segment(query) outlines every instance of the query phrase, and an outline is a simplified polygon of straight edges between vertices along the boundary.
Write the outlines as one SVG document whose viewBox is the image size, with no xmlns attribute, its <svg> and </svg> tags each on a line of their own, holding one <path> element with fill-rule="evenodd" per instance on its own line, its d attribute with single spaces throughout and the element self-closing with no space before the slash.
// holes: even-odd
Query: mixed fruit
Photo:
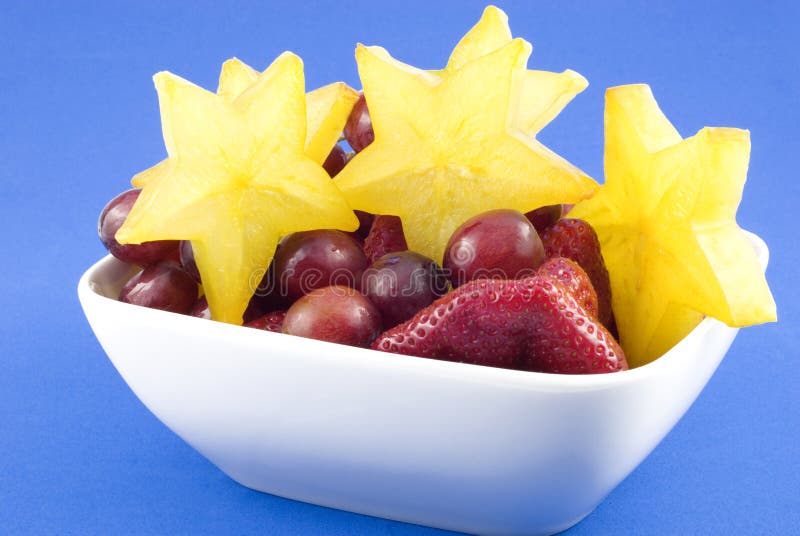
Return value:
<svg viewBox="0 0 800 536">
<path fill-rule="evenodd" d="M 749 161 L 748 131 L 709 127 L 683 140 L 660 111 L 647 85 L 610 88 L 606 95 L 605 185 L 601 186 L 534 138 L 587 83 L 578 73 L 527 70 L 530 43 L 511 36 L 505 14 L 491 5 L 455 48 L 444 70 L 427 71 L 399 62 L 380 47 L 357 46 L 356 55 L 363 93 L 338 82 L 305 94 L 302 61 L 287 51 L 261 74 L 235 58 L 224 63 L 217 93 L 208 92 L 168 72 L 155 75 L 168 158 L 132 178 L 134 187 L 111 200 L 99 217 L 99 236 L 115 257 L 143 268 L 121 290 L 120 301 L 261 329 L 408 355 L 523 370 L 559 373 L 611 373 L 651 362 L 686 336 L 707 315 L 738 327 L 776 320 L 775 305 L 754 251 L 735 220 Z M 354 155 L 338 143 L 342 133 Z"/>
</svg>

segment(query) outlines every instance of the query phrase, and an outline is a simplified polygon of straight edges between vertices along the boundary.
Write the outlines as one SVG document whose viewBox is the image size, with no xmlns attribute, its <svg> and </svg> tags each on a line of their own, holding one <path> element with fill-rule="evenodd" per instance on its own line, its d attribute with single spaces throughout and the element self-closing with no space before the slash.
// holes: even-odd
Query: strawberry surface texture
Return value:
<svg viewBox="0 0 800 536">
<path fill-rule="evenodd" d="M 520 280 L 473 280 L 439 299 L 407 321 L 382 334 L 374 341 L 372 348 L 387 352 L 497 367 L 566 374 L 617 372 L 628 368 L 622 349 L 602 324 L 581 306 L 568 288 L 551 275 L 536 275 Z"/>
<path fill-rule="evenodd" d="M 399 217 L 390 215 L 376 215 L 373 221 L 369 233 L 364 241 L 364 251 L 370 263 L 374 262 L 379 258 L 386 254 L 401 251 L 406 251 L 408 248 L 403 230 L 401 219 Z"/>
<path fill-rule="evenodd" d="M 537 275 L 544 277 L 551 277 L 563 284 L 572 294 L 572 295 L 585 310 L 589 314 L 594 318 L 598 318 L 598 298 L 589 276 L 576 262 L 564 257 L 551 257 L 541 264 L 537 271 Z"/>
<path fill-rule="evenodd" d="M 545 230 L 541 236 L 546 258 L 563 257 L 574 260 L 587 274 L 597 295 L 598 305 L 598 318 L 604 326 L 611 326 L 613 317 L 611 301 L 611 291 L 609 274 L 602 255 L 600 243 L 596 233 L 590 224 L 583 220 L 571 218 L 562 218 Z"/>
</svg>

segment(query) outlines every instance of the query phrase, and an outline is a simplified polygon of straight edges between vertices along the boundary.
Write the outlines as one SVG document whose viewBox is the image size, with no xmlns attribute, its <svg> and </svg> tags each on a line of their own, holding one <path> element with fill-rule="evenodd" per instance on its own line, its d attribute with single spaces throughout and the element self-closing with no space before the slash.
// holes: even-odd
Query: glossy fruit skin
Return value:
<svg viewBox="0 0 800 536">
<path fill-rule="evenodd" d="M 361 151 L 374 141 L 374 133 L 370 116 L 364 94 L 361 93 L 353 108 L 347 121 L 344 127 L 344 136 L 353 150 L 357 153 Z"/>
<path fill-rule="evenodd" d="M 178 248 L 179 256 L 179 260 L 182 267 L 199 283 L 201 282 L 200 274 L 195 261 L 191 243 L 191 241 L 185 240 L 181 240 Z"/>
<path fill-rule="evenodd" d="M 598 320 L 586 312 L 577 302 L 568 290 L 555 281 L 539 277 L 536 281 L 548 281 L 535 290 L 541 292 L 542 299 L 534 298 L 539 304 L 534 314 L 535 336 L 520 364 L 522 370 L 568 374 L 590 374 L 616 372 L 629 369 L 623 350 L 615 339 Z"/>
<path fill-rule="evenodd" d="M 368 235 L 364 240 L 364 252 L 371 264 L 388 253 L 406 251 L 408 248 L 400 218 L 396 216 L 386 215 L 376 215 L 374 219 Z"/>
<path fill-rule="evenodd" d="M 359 226 L 357 230 L 349 234 L 363 243 L 370 231 L 376 216 L 373 214 L 359 210 L 354 210 L 354 212 L 359 221 Z"/>
<path fill-rule="evenodd" d="M 583 220 L 571 218 L 562 218 L 546 230 L 542 235 L 542 240 L 547 258 L 562 257 L 568 258 L 579 264 L 589 277 L 598 299 L 598 318 L 604 326 L 609 327 L 613 325 L 613 316 L 611 302 L 611 291 L 609 275 L 601 251 L 599 239 L 593 228 Z"/>
<path fill-rule="evenodd" d="M 192 316 L 208 320 L 212 319 L 211 318 L 211 314 L 209 306 L 207 300 L 205 296 L 200 296 L 197 300 L 194 305 L 191 309 L 188 314 Z"/>
<path fill-rule="evenodd" d="M 348 159 L 347 153 L 345 151 L 340 145 L 336 144 L 331 151 L 322 165 L 326 172 L 333 178 L 344 168 L 347 163 Z"/>
<path fill-rule="evenodd" d="M 550 277 L 532 276 L 521 280 L 473 280 L 449 293 L 418 313 L 411 319 L 380 335 L 372 345 L 373 349 L 395 353 L 497 367 L 566 374 L 614 372 L 627 369 L 627 363 L 620 347 L 603 326 L 580 306 L 567 288 Z"/>
<path fill-rule="evenodd" d="M 563 206 L 559 204 L 557 205 L 550 205 L 538 208 L 532 211 L 525 213 L 525 217 L 529 220 L 540 235 L 547 228 L 555 223 L 562 216 Z"/>
<path fill-rule="evenodd" d="M 183 314 L 188 314 L 195 304 L 197 297 L 198 287 L 193 278 L 176 263 L 171 261 L 166 261 L 146 267 L 123 286 L 119 296 L 119 300 L 126 303 Z"/>
<path fill-rule="evenodd" d="M 281 294 L 282 290 L 275 274 L 275 265 L 274 258 L 267 269 L 258 271 L 254 273 L 250 284 L 254 285 L 254 291 L 245 315 L 245 322 L 272 311 L 279 310 L 285 310 L 291 304 L 288 298 Z M 275 253 L 279 252 L 283 244 L 290 235 L 279 242 L 276 248 Z M 247 312 L 255 312 L 258 314 L 248 316 Z M 261 277 L 260 282 L 256 282 L 258 277 Z"/>
<path fill-rule="evenodd" d="M 267 310 L 269 310 L 272 304 L 263 304 L 256 295 L 251 300 L 243 315 L 242 321 L 245 325 L 263 316 Z M 188 314 L 200 318 L 207 319 L 211 319 L 211 311 L 206 296 L 200 296 L 191 309 Z"/>
<path fill-rule="evenodd" d="M 386 254 L 374 262 L 364 273 L 362 278 L 361 289 L 364 294 L 379 310 L 383 320 L 384 328 L 388 329 L 410 318 L 417 312 L 448 292 L 448 280 L 443 270 L 435 261 L 415 252 L 403 251 Z"/>
<path fill-rule="evenodd" d="M 517 210 L 499 209 L 482 213 L 469 219 L 456 229 L 447 244 L 443 261 L 443 267 L 448 274 L 453 285 L 457 287 L 471 280 L 480 278 L 501 279 L 520 279 L 532 275 L 544 259 L 544 248 L 536 230 L 527 218 Z"/>
<path fill-rule="evenodd" d="M 141 189 L 130 189 L 119 194 L 109 201 L 101 212 L 98 221 L 98 233 L 102 242 L 113 256 L 125 262 L 142 266 L 147 266 L 158 262 L 169 257 L 176 250 L 179 242 L 171 240 L 147 242 L 140 244 L 119 244 L 115 238 L 116 233 L 127 217 L 131 209 L 141 193 Z"/>
<path fill-rule="evenodd" d="M 279 310 L 270 312 L 259 317 L 244 324 L 245 327 L 248 327 L 277 333 L 281 333 L 284 320 L 287 312 Z"/>
<path fill-rule="evenodd" d="M 569 290 L 580 306 L 584 308 L 588 314 L 595 318 L 598 318 L 598 300 L 597 295 L 587 274 L 576 262 L 564 257 L 552 257 L 544 261 L 537 271 L 537 276 L 544 277 L 550 277 L 559 282 Z"/>
<path fill-rule="evenodd" d="M 363 272 L 368 267 L 368 261 L 359 244 L 350 236 L 338 230 L 315 230 L 295 233 L 283 240 L 276 251 L 274 259 L 275 283 L 278 287 L 278 292 L 291 303 L 313 290 L 333 285 L 343 285 L 355 288 L 359 286 Z"/>
<path fill-rule="evenodd" d="M 295 302 L 286 313 L 282 329 L 282 333 L 353 346 L 366 347 L 378 336 L 382 329 L 381 315 L 375 305 L 357 290 L 346 286 L 329 286 L 312 291 Z"/>
</svg>

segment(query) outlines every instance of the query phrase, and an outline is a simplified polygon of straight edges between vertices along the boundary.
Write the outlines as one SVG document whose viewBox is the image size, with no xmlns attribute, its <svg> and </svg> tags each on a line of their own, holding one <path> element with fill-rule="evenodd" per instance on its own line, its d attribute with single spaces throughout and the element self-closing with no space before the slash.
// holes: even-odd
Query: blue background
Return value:
<svg viewBox="0 0 800 536">
<path fill-rule="evenodd" d="M 341 79 L 359 88 L 353 53 L 355 43 L 380 44 L 401 60 L 426 68 L 441 68 L 457 40 L 481 16 L 482 2 L 337 2 L 297 5 L 293 2 L 108 3 L 100 8 L 93 2 L 54 3 L 5 2 L 0 10 L 0 243 L 2 255 L 0 345 L 0 525 L 6 533 L 219 533 L 434 534 L 440 531 L 313 506 L 255 492 L 235 484 L 157 421 L 124 384 L 94 338 L 80 310 L 74 289 L 81 272 L 105 253 L 95 234 L 97 215 L 107 200 L 127 187 L 130 176 L 164 157 L 156 95 L 150 77 L 165 68 L 214 90 L 221 62 L 234 55 L 262 70 L 285 48 L 304 57 L 309 88 Z M 596 178 L 602 179 L 602 120 L 604 87 L 647 81 L 667 115 L 685 137 L 707 124 L 751 129 L 753 158 L 738 223 L 764 237 L 773 252 L 768 277 L 778 304 L 780 323 L 744 329 L 696 404 L 651 456 L 570 534 L 635 533 L 693 534 L 698 533 L 775 534 L 800 530 L 798 353 L 792 335 L 798 327 L 798 144 L 800 63 L 796 38 L 799 12 L 795 2 L 670 2 L 603 2 L 504 2 L 513 33 L 534 43 L 530 67 L 558 71 L 572 67 L 592 83 L 539 137 Z"/>
</svg>

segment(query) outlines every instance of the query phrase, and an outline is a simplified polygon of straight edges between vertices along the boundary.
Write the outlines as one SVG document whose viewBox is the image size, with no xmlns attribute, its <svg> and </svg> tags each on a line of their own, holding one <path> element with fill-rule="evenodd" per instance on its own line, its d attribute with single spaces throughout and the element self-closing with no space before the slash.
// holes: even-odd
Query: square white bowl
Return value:
<svg viewBox="0 0 800 536">
<path fill-rule="evenodd" d="M 118 291 L 135 270 L 109 256 L 92 266 L 80 279 L 78 293 L 84 312 L 106 353 L 128 385 L 157 418 L 237 482 L 260 491 L 335 508 L 446 529 L 483 534 L 549 534 L 566 529 L 586 516 L 649 454 L 689 408 L 720 363 L 738 331 L 708 317 L 666 355 L 643 367 L 613 374 L 573 376 L 518 371 L 395 355 L 230 325 L 117 302 Z M 760 237 L 747 233 L 765 269 L 769 250 Z"/>
</svg>

